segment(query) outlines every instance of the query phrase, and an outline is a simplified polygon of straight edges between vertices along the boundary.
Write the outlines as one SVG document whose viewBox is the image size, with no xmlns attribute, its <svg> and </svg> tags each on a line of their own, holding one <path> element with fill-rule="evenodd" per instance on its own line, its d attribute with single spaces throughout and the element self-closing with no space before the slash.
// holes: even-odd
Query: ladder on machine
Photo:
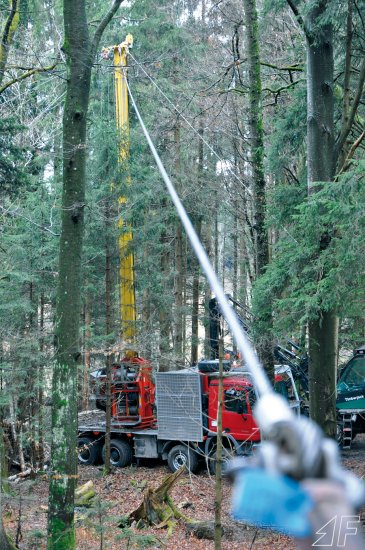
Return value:
<svg viewBox="0 0 365 550">
<path fill-rule="evenodd" d="M 343 449 L 350 449 L 353 437 L 352 434 L 352 414 L 348 413 L 342 413 L 343 430 L 342 445 Z"/>
</svg>

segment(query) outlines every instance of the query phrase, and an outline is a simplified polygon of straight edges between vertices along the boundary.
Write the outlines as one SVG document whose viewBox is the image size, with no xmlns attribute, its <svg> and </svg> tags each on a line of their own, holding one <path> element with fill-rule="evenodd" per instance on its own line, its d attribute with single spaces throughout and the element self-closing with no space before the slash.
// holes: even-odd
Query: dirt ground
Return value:
<svg viewBox="0 0 365 550">
<path fill-rule="evenodd" d="M 115 470 L 109 477 L 103 477 L 101 469 L 97 467 L 79 467 L 79 484 L 90 480 L 94 483 L 96 494 L 92 508 L 77 510 L 77 550 L 117 550 L 146 548 L 155 549 L 182 550 L 186 549 L 207 550 L 214 549 L 214 541 L 197 538 L 188 533 L 183 522 L 179 521 L 171 534 L 164 528 L 147 528 L 140 530 L 133 528 L 118 528 L 121 518 L 137 507 L 143 498 L 143 492 L 147 486 L 157 487 L 169 472 L 166 465 L 152 463 Z M 11 494 L 3 499 L 4 526 L 15 541 L 17 537 L 19 550 L 42 550 L 46 548 L 47 490 L 47 480 L 42 477 L 32 480 L 25 480 L 11 487 Z M 233 522 L 229 516 L 231 488 L 228 482 L 224 480 L 223 487 L 224 496 L 222 514 L 224 533 L 222 544 L 223 550 L 270 550 L 294 550 L 293 541 L 289 538 L 274 532 L 255 528 Z M 196 475 L 186 475 L 179 479 L 171 492 L 174 504 L 185 506 L 182 510 L 185 515 L 195 520 L 213 520 L 215 491 L 213 479 L 203 470 Z M 342 452 L 343 465 L 361 477 L 365 476 L 365 436 L 360 436 L 354 441 L 352 450 Z M 361 514 L 365 519 L 365 508 Z"/>
</svg>

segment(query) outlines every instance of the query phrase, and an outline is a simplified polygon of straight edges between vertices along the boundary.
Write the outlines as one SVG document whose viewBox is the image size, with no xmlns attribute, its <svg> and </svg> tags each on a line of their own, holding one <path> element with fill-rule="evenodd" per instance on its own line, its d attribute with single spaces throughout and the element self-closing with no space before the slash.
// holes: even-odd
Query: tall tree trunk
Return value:
<svg viewBox="0 0 365 550">
<path fill-rule="evenodd" d="M 19 434 L 17 428 L 17 421 L 16 412 L 18 408 L 18 398 L 14 395 L 10 395 L 9 404 L 9 412 L 10 422 L 12 437 L 14 444 L 14 450 L 17 452 L 20 466 L 21 472 L 25 472 L 26 468 L 23 447 L 23 443 L 21 435 L 21 425 L 19 428 Z"/>
<path fill-rule="evenodd" d="M 215 515 L 215 529 L 214 534 L 215 550 L 221 550 L 222 526 L 221 520 L 222 496 L 222 466 L 223 444 L 222 438 L 223 430 L 223 417 L 222 419 L 224 398 L 223 393 L 223 377 L 224 373 L 223 368 L 223 358 L 224 346 L 223 339 L 220 337 L 219 344 L 219 370 L 218 389 L 217 412 L 217 436 L 216 459 L 215 484 L 215 499 L 214 503 Z"/>
<path fill-rule="evenodd" d="M 215 199 L 214 202 L 214 268 L 217 275 L 219 276 L 219 211 L 218 188 L 214 192 Z"/>
<path fill-rule="evenodd" d="M 262 92 L 260 62 L 258 17 L 255 0 L 243 0 L 246 22 L 246 37 L 248 60 L 249 92 L 249 124 L 251 161 L 253 180 L 254 208 L 254 221 L 256 248 L 255 253 L 256 277 L 261 277 L 269 261 L 269 254 L 268 233 L 265 226 L 266 206 L 266 198 L 264 168 L 264 144 L 263 119 L 261 97 Z M 274 366 L 271 337 L 272 319 L 271 304 L 267 304 L 265 311 L 257 312 L 257 334 L 256 339 L 259 356 L 270 377 L 274 378 L 273 372 Z"/>
<path fill-rule="evenodd" d="M 59 265 L 59 280 L 56 313 L 56 363 L 53 374 L 52 395 L 52 436 L 51 471 L 48 524 L 49 536 L 49 548 L 58 549 L 75 548 L 74 518 L 74 492 L 76 484 L 77 466 L 77 377 L 79 360 L 81 356 L 79 348 L 79 324 L 81 309 L 81 265 L 84 219 L 85 193 L 85 167 L 86 121 L 88 106 L 91 69 L 90 46 L 84 2 L 64 1 L 65 40 L 64 47 L 67 57 L 68 80 L 63 122 L 63 180 L 62 213 Z"/>
<path fill-rule="evenodd" d="M 192 315 L 191 364 L 195 364 L 198 360 L 199 340 L 199 309 L 200 287 L 200 268 L 198 260 L 194 256 L 193 265 L 192 301 Z M 198 145 L 198 168 L 197 172 L 198 188 L 200 192 L 203 188 L 204 158 L 204 145 L 203 141 L 204 135 L 204 117 L 201 113 L 199 121 L 199 135 L 200 137 Z M 200 239 L 201 239 L 202 221 L 202 216 L 198 213 L 196 217 L 195 228 Z M 205 6 L 203 2 L 202 11 L 202 16 L 204 24 L 204 21 Z"/>
<path fill-rule="evenodd" d="M 338 318 L 335 312 L 331 311 L 327 312 L 321 312 L 320 318 L 309 322 L 309 354 L 310 358 L 309 367 L 310 415 L 322 428 L 327 435 L 334 438 L 336 435 L 336 375 L 338 340 Z"/>
<path fill-rule="evenodd" d="M 36 433 L 36 421 L 39 404 L 38 401 L 38 368 L 34 359 L 31 359 L 29 366 L 29 373 L 27 377 L 27 387 L 28 399 L 25 400 L 27 406 L 23 406 L 24 410 L 23 417 L 25 422 L 29 419 L 30 449 L 30 463 L 35 469 L 38 459 L 38 445 Z M 38 303 L 34 281 L 32 279 L 29 284 L 29 299 L 30 311 L 28 317 L 28 325 L 29 336 L 32 338 L 37 331 L 38 320 L 36 315 Z M 31 252 L 30 261 L 30 268 L 32 272 L 34 268 L 33 255 Z"/>
<path fill-rule="evenodd" d="M 211 357 L 212 349 L 211 351 L 210 332 L 209 306 L 209 302 L 212 297 L 212 294 L 210 286 L 206 279 L 204 277 L 204 357 L 208 359 Z M 205 226 L 205 247 L 208 257 L 211 258 L 212 238 L 212 231 L 211 220 L 207 220 Z"/>
<path fill-rule="evenodd" d="M 353 0 L 348 0 L 347 20 L 346 27 L 346 48 L 345 55 L 344 78 L 343 91 L 342 114 L 341 128 L 346 128 L 349 124 L 351 89 L 350 85 L 351 75 L 351 64 L 352 56 L 351 56 L 353 32 Z M 338 166 L 340 169 L 344 165 L 348 151 L 348 145 L 347 140 L 344 140 L 341 151 L 339 151 Z"/>
<path fill-rule="evenodd" d="M 233 298 L 238 301 L 238 253 L 239 231 L 239 212 L 240 204 L 239 193 L 240 189 L 236 192 L 236 196 L 233 203 L 234 208 L 233 217 L 233 232 L 232 236 L 233 256 L 233 269 L 232 292 Z M 239 173 L 239 160 L 237 152 L 240 146 L 239 144 L 239 140 L 235 139 L 233 143 L 235 153 L 234 154 L 234 160 L 235 174 Z M 237 343 L 235 339 L 233 339 L 233 352 L 237 355 Z M 235 305 L 234 307 L 235 311 L 237 309 Z"/>
<path fill-rule="evenodd" d="M 176 357 L 180 360 L 182 356 L 183 330 L 183 294 L 184 280 L 183 257 L 183 247 L 184 239 L 182 225 L 178 218 L 176 227 L 175 240 L 175 287 L 174 291 L 175 297 L 175 340 L 174 345 Z M 178 114 L 177 119 L 175 124 L 174 133 L 175 159 L 174 161 L 176 185 L 178 190 L 180 188 L 181 166 L 180 158 L 181 152 L 180 122 Z"/>
<path fill-rule="evenodd" d="M 143 296 L 142 316 L 144 328 L 144 332 L 147 336 L 143 342 L 143 356 L 150 358 L 152 354 L 152 335 L 153 331 L 151 317 L 151 296 L 149 287 L 146 287 L 144 291 Z M 146 262 L 148 262 L 149 250 L 148 245 L 146 245 L 143 251 L 143 255 Z"/>
<path fill-rule="evenodd" d="M 107 199 L 105 211 L 105 246 L 105 311 L 107 342 L 106 371 L 106 409 L 105 432 L 105 448 L 104 471 L 105 475 L 110 474 L 110 451 L 111 429 L 112 390 L 112 355 L 111 350 L 113 326 L 112 319 L 112 295 L 113 291 L 112 264 L 112 248 L 110 235 L 112 223 L 112 207 L 110 201 Z"/>
<path fill-rule="evenodd" d="M 77 377 L 79 361 L 81 357 L 79 346 L 79 330 L 81 311 L 81 285 L 82 249 L 84 226 L 87 112 L 88 106 L 92 63 L 103 31 L 117 10 L 122 0 L 115 0 L 110 10 L 101 21 L 91 42 L 89 38 L 85 0 L 64 0 L 63 7 L 65 38 L 63 47 L 67 62 L 67 90 L 63 121 L 63 183 L 61 228 L 56 316 L 55 341 L 56 357 L 52 385 L 52 427 L 51 472 L 49 490 L 48 536 L 48 548 L 54 550 L 71 550 L 75 548 L 74 511 L 74 495 L 77 473 Z"/>
<path fill-rule="evenodd" d="M 163 296 L 159 309 L 159 317 L 160 337 L 159 342 L 160 360 L 159 371 L 168 371 L 169 369 L 168 355 L 170 350 L 169 342 L 170 336 L 170 320 L 166 304 L 163 301 Z M 164 288 L 166 288 L 168 284 L 169 274 L 169 252 L 167 247 L 168 237 L 166 228 L 164 227 L 161 232 L 160 239 L 161 250 L 160 259 L 160 267 Z M 166 199 L 162 198 L 161 204 L 162 212 L 165 212 L 167 207 Z M 165 216 L 165 223 L 166 221 L 167 216 Z"/>
<path fill-rule="evenodd" d="M 196 364 L 198 360 L 199 338 L 198 330 L 199 328 L 199 304 L 200 290 L 199 286 L 200 282 L 200 270 L 198 261 L 194 257 L 193 266 L 192 296 L 192 313 L 191 336 L 191 365 Z M 201 237 L 201 229 L 202 221 L 200 216 L 196 219 L 195 228 L 197 233 L 200 239 Z"/>
<path fill-rule="evenodd" d="M 44 356 L 43 358 L 44 350 L 44 329 L 45 307 L 45 297 L 43 289 L 40 296 L 40 313 L 39 324 L 40 336 L 39 340 L 40 362 L 38 369 L 38 431 L 39 453 L 39 464 L 42 469 L 44 462 L 44 418 L 43 414 L 44 404 L 44 393 L 43 389 L 44 381 L 44 368 L 43 364 Z M 42 280 L 43 278 L 43 272 L 42 274 Z"/>
<path fill-rule="evenodd" d="M 249 123 L 250 145 L 250 155 L 253 180 L 254 206 L 254 222 L 255 230 L 256 248 L 255 252 L 256 276 L 259 277 L 263 272 L 268 263 L 269 256 L 268 249 L 268 235 L 265 227 L 266 201 L 264 167 L 264 147 L 263 120 L 261 96 L 262 92 L 260 61 L 259 38 L 258 18 L 255 0 L 243 0 L 244 8 L 246 19 L 246 36 L 248 59 L 249 95 Z"/>
<path fill-rule="evenodd" d="M 0 481 L 0 548 L 3 550 L 12 550 L 16 547 L 10 543 L 5 531 L 3 523 L 2 506 L 3 480 L 3 477 L 7 474 L 6 470 L 5 451 L 4 437 L 2 423 L 2 419 L 0 419 Z"/>
<path fill-rule="evenodd" d="M 312 9 L 306 21 L 307 27 L 307 137 L 308 193 L 313 195 L 318 189 L 315 183 L 333 180 L 334 170 L 334 137 L 333 74 L 333 65 L 332 24 L 321 22 L 326 6 L 326 2 L 321 2 L 318 6 Z M 309 369 L 310 408 L 312 417 L 325 431 L 328 436 L 336 437 L 336 411 L 335 404 L 336 394 L 337 338 L 338 323 L 335 311 L 318 311 L 318 317 L 309 323 L 310 360 Z M 327 246 L 328 239 L 321 239 L 319 246 L 320 250 Z"/>
<path fill-rule="evenodd" d="M 184 267 L 183 296 L 183 302 L 184 306 L 183 315 L 183 332 L 182 336 L 183 340 L 182 347 L 182 354 L 185 362 L 187 346 L 187 317 L 186 308 L 188 299 L 187 296 L 188 292 L 187 291 L 187 248 L 188 244 L 185 238 L 184 244 L 185 244 L 184 250 L 183 269 Z"/>
<path fill-rule="evenodd" d="M 39 334 L 38 343 L 40 360 L 38 361 L 37 376 L 37 387 L 38 419 L 38 455 L 39 467 L 43 469 L 44 461 L 44 389 L 44 362 L 45 340 L 45 271 L 43 268 L 40 278 L 40 289 L 39 303 L 36 308 L 39 312 L 38 319 L 38 330 Z M 40 246 L 41 254 L 41 258 L 45 257 L 44 234 L 42 231 Z M 41 197 L 44 202 L 45 196 L 46 191 L 43 185 Z M 42 210 L 41 216 L 42 226 L 44 223 L 44 214 Z"/>
<path fill-rule="evenodd" d="M 84 311 L 84 354 L 83 377 L 82 400 L 82 408 L 84 411 L 89 409 L 89 381 L 91 362 L 90 344 L 91 334 L 91 324 L 92 320 L 91 311 L 91 301 L 89 296 L 86 296 L 85 300 Z"/>
<path fill-rule="evenodd" d="M 184 278 L 184 271 L 183 250 L 184 236 L 181 222 L 177 220 L 177 224 L 175 236 L 175 281 L 174 285 L 175 305 L 175 335 L 174 342 L 175 354 L 180 360 L 182 355 L 183 333 L 183 300 Z"/>
</svg>

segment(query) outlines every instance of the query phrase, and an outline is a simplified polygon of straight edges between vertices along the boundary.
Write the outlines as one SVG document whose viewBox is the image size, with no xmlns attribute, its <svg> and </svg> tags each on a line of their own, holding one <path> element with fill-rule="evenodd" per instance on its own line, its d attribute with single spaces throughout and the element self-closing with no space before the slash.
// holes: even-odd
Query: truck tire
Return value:
<svg viewBox="0 0 365 550">
<path fill-rule="evenodd" d="M 87 465 L 93 465 L 98 463 L 100 459 L 100 444 L 93 439 L 89 437 L 79 437 L 78 440 L 78 460 L 80 464 Z"/>
<path fill-rule="evenodd" d="M 110 443 L 110 462 L 112 466 L 117 467 L 125 467 L 131 464 L 133 456 L 131 447 L 126 441 L 118 439 L 112 439 Z M 105 445 L 103 446 L 102 455 L 103 460 L 105 463 Z"/>
<path fill-rule="evenodd" d="M 229 466 L 229 462 L 231 461 L 234 456 L 234 452 L 229 450 L 224 447 L 222 449 L 222 467 L 221 465 L 222 471 L 222 476 L 224 476 Z M 210 475 L 215 475 L 216 473 L 216 452 L 215 449 L 209 457 L 208 467 Z"/>
<path fill-rule="evenodd" d="M 190 448 L 186 445 L 177 445 L 172 447 L 168 454 L 168 460 L 167 458 L 169 468 L 173 472 L 177 471 L 184 464 L 188 470 L 192 473 L 196 472 L 198 467 L 198 458 L 195 452 Z"/>
</svg>

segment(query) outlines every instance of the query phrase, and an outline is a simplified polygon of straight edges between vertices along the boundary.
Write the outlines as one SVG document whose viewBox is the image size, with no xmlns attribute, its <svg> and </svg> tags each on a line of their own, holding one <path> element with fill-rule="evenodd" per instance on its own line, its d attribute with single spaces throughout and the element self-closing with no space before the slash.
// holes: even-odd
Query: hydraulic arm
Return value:
<svg viewBox="0 0 365 550">
<path fill-rule="evenodd" d="M 120 284 L 120 299 L 121 331 L 123 340 L 129 345 L 133 345 L 135 337 L 136 308 L 135 301 L 134 256 L 133 251 L 131 251 L 131 244 L 133 239 L 132 228 L 123 218 L 123 210 L 126 206 L 127 200 L 126 196 L 119 196 L 119 205 L 121 213 L 119 220 Z M 129 157 L 130 141 L 129 120 L 127 78 L 127 61 L 128 49 L 133 43 L 133 37 L 129 34 L 121 45 L 114 48 L 115 94 L 116 104 L 116 122 L 118 131 L 119 147 L 119 162 L 127 185 L 131 185 L 131 177 L 129 171 Z"/>
<path fill-rule="evenodd" d="M 127 197 L 123 195 L 118 198 L 119 206 L 119 243 L 120 265 L 120 307 L 121 333 L 122 341 L 128 346 L 127 356 L 136 356 L 134 350 L 136 313 L 135 294 L 134 261 L 134 256 L 131 246 L 133 239 L 132 226 L 124 220 L 127 203 Z M 116 123 L 118 132 L 119 164 L 124 183 L 128 186 L 132 184 L 129 168 L 130 140 L 127 77 L 127 61 L 128 51 L 133 43 L 133 36 L 129 33 L 123 43 L 103 50 L 102 56 L 107 58 L 112 51 L 113 53 L 115 88 Z"/>
</svg>

